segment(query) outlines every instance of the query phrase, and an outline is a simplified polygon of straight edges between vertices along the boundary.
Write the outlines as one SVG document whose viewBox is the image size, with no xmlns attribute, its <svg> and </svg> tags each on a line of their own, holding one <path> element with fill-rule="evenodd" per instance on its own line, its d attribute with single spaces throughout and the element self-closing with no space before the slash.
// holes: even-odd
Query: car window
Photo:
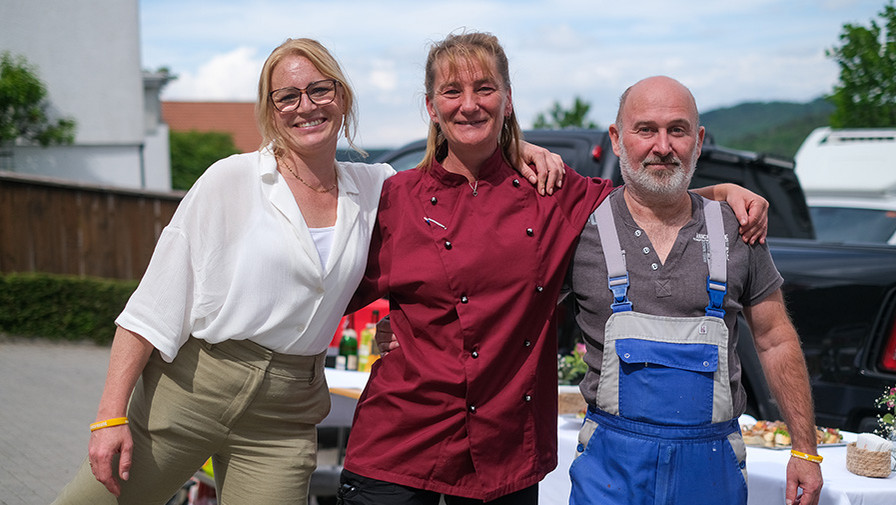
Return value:
<svg viewBox="0 0 896 505">
<path fill-rule="evenodd" d="M 880 209 L 868 209 L 814 206 L 810 207 L 810 211 L 818 239 L 827 242 L 852 242 L 893 243 L 896 232 L 896 211 Z"/>
<path fill-rule="evenodd" d="M 568 165 L 582 175 L 600 175 L 589 173 L 590 167 L 581 166 L 580 159 L 578 152 L 581 147 L 574 143 L 568 142 L 546 140 L 540 141 L 538 139 L 529 141 L 556 154 L 560 155 L 564 163 Z M 587 144 L 582 144 L 586 148 Z"/>
<path fill-rule="evenodd" d="M 397 171 L 402 171 L 414 168 L 422 161 L 425 151 L 423 146 L 420 150 L 416 150 L 404 152 L 392 159 L 382 159 L 382 161 L 388 163 Z"/>
</svg>

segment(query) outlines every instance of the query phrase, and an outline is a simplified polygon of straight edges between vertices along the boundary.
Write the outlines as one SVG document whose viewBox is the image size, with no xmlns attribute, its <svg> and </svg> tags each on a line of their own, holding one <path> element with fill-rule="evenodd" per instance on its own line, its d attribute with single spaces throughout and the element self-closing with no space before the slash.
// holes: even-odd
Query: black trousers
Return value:
<svg viewBox="0 0 896 505">
<path fill-rule="evenodd" d="M 441 494 L 365 477 L 343 470 L 341 477 L 341 486 L 338 492 L 337 504 L 342 505 L 439 505 Z M 445 503 L 449 505 L 538 505 L 538 483 L 522 490 L 509 494 L 488 502 L 474 499 L 454 496 L 444 495 Z"/>
</svg>

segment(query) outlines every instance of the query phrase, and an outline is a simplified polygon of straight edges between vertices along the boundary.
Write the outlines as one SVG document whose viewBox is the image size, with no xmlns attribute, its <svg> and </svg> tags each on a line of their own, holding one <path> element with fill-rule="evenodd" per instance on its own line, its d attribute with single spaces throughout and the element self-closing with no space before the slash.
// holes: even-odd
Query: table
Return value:
<svg viewBox="0 0 896 505">
<path fill-rule="evenodd" d="M 826 447 L 821 445 L 818 453 L 825 458 L 821 466 L 824 484 L 819 502 L 820 505 L 896 505 L 896 473 L 891 473 L 888 478 L 872 478 L 856 475 L 846 470 L 846 446 Z M 790 457 L 788 451 L 773 450 L 761 448 L 748 447 L 747 461 L 749 498 L 748 505 L 766 505 L 783 502 L 785 486 L 785 468 Z M 852 433 L 851 442 L 856 438 Z"/>
<path fill-rule="evenodd" d="M 829 447 L 821 446 L 818 453 L 825 458 L 822 467 L 824 482 L 819 505 L 896 505 L 896 472 L 884 479 L 864 477 L 853 474 L 845 468 L 846 450 L 845 446 Z M 748 505 L 775 505 L 784 503 L 786 465 L 790 458 L 789 451 L 768 449 L 756 447 L 747 447 Z M 582 420 L 571 420 L 562 416 L 558 420 L 558 467 L 541 482 L 539 495 L 541 505 L 564 505 L 568 503 L 570 488 L 568 469 L 575 455 L 578 431 Z M 845 434 L 847 441 L 854 440 L 856 434 Z"/>
<path fill-rule="evenodd" d="M 330 413 L 320 424 L 320 426 L 350 427 L 353 419 L 354 410 L 360 395 L 369 377 L 369 373 L 363 372 L 341 370 L 326 368 L 325 373 L 330 393 L 331 403 Z"/>
<path fill-rule="evenodd" d="M 824 483 L 819 505 L 896 505 L 896 472 L 884 479 L 863 477 L 850 473 L 845 466 L 846 448 L 842 446 L 834 447 L 821 446 L 819 452 L 825 459 L 822 465 Z M 785 475 L 786 465 L 790 458 L 789 451 L 747 447 L 747 460 L 749 505 L 775 505 L 784 503 Z M 558 467 L 539 484 L 539 505 L 567 505 L 571 485 L 568 470 L 575 455 L 578 431 L 583 420 L 561 414 L 558 418 Z M 357 399 L 369 377 L 368 373 L 328 369 L 326 373 L 332 401 L 331 412 L 321 425 L 350 427 Z M 855 434 L 845 433 L 845 441 L 854 441 Z M 744 418 L 744 423 L 749 424 L 755 421 Z"/>
</svg>

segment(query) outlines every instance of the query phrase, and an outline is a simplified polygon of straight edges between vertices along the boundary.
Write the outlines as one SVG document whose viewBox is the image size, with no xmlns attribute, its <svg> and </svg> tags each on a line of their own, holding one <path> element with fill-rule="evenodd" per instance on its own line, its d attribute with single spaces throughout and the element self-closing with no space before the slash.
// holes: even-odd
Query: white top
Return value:
<svg viewBox="0 0 896 505">
<path fill-rule="evenodd" d="M 329 226 L 331 227 L 313 228 L 309 228 L 309 230 L 318 252 L 321 264 L 326 264 L 331 250 L 335 233 L 335 226 Z"/>
<path fill-rule="evenodd" d="M 171 362 L 190 335 L 214 343 L 232 339 L 248 339 L 276 352 L 299 355 L 315 355 L 324 352 L 365 270 L 369 244 L 383 182 L 396 172 L 388 165 L 338 162 L 337 167 L 339 181 L 337 215 L 331 254 L 324 266 L 294 197 L 276 167 L 275 157 L 266 149 L 261 152 L 241 154 L 216 162 L 200 177 L 182 201 L 168 226 L 163 230 L 144 277 L 115 323 L 144 337 L 158 349 L 165 360 Z"/>
</svg>

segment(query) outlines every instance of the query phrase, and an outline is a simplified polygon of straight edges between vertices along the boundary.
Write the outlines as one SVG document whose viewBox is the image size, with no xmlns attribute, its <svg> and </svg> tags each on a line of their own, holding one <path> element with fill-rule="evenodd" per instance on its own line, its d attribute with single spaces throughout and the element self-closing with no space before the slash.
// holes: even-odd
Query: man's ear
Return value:
<svg viewBox="0 0 896 505">
<path fill-rule="evenodd" d="M 617 156 L 617 157 L 621 156 L 620 151 L 618 145 L 620 138 L 620 133 L 615 123 L 613 123 L 608 127 L 608 131 L 612 145 L 613 151 Z"/>
<path fill-rule="evenodd" d="M 704 140 L 705 134 L 705 128 L 702 126 L 700 126 L 698 131 L 697 140 L 697 144 L 696 155 L 698 159 L 702 151 L 702 145 Z"/>
</svg>

